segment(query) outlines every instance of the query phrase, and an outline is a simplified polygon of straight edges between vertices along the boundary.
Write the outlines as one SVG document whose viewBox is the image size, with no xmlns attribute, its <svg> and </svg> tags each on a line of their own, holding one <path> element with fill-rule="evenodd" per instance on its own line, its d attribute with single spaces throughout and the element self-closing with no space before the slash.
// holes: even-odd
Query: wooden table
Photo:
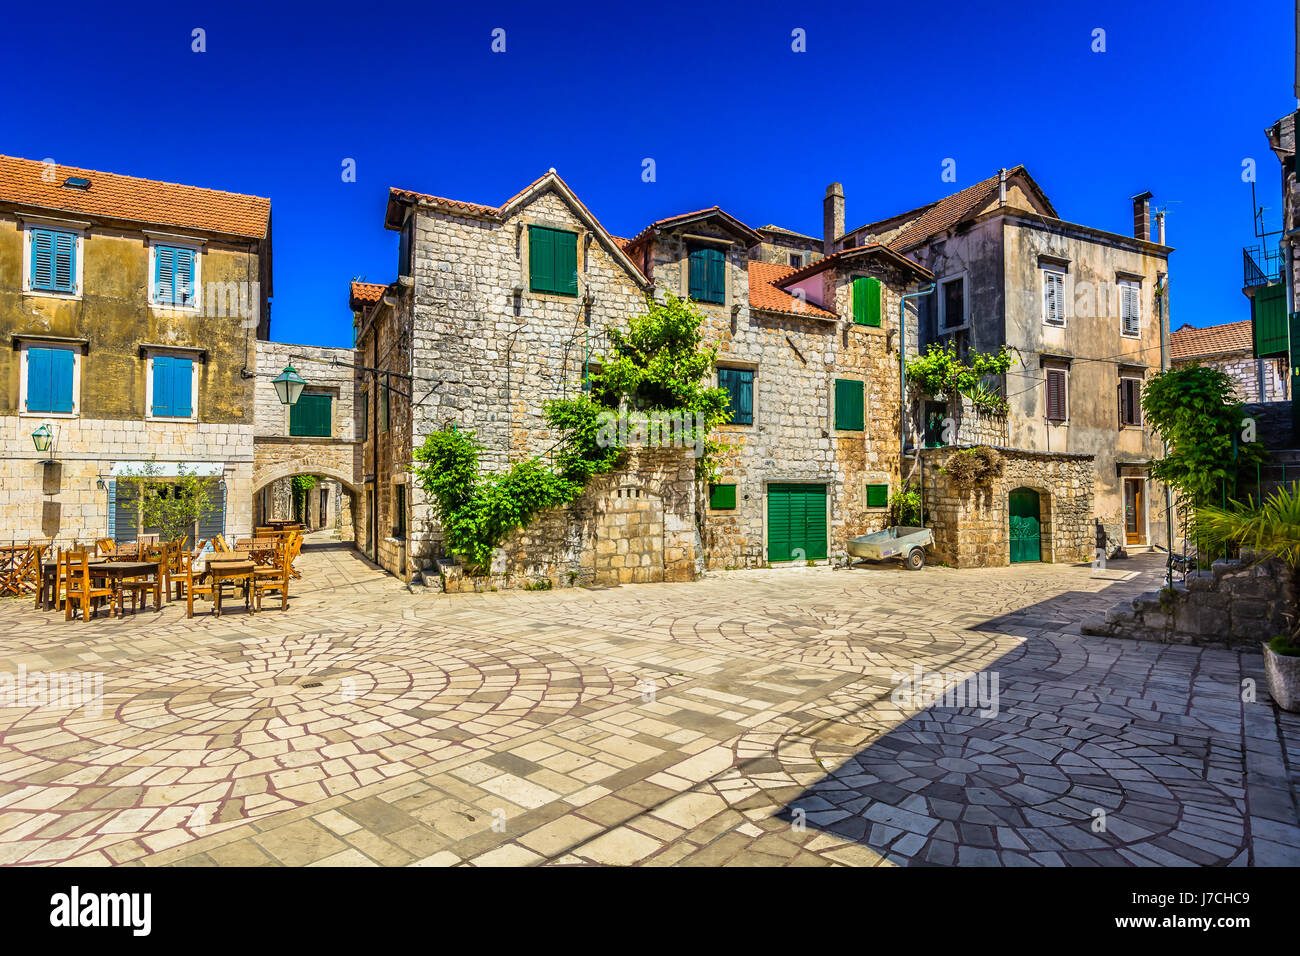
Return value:
<svg viewBox="0 0 1300 956">
<path fill-rule="evenodd" d="M 89 565 L 92 578 L 101 578 L 113 581 L 115 588 L 120 588 L 123 579 L 153 574 L 153 589 L 155 605 L 155 611 L 161 610 L 161 599 L 162 585 L 161 562 L 155 561 L 116 561 L 111 560 Z"/>
<path fill-rule="evenodd" d="M 36 609 L 52 610 L 58 608 L 59 560 L 49 560 L 43 562 L 40 586 L 37 596 Z M 108 558 L 92 558 L 88 560 L 92 568 L 105 562 Z"/>
<path fill-rule="evenodd" d="M 214 616 L 220 617 L 222 612 L 222 603 L 223 585 L 227 583 L 238 584 L 242 582 L 246 601 L 246 609 L 253 614 L 251 598 L 251 584 L 256 566 L 254 560 L 232 559 L 226 556 L 216 556 L 206 559 L 207 574 L 210 576 L 213 590 Z"/>
</svg>

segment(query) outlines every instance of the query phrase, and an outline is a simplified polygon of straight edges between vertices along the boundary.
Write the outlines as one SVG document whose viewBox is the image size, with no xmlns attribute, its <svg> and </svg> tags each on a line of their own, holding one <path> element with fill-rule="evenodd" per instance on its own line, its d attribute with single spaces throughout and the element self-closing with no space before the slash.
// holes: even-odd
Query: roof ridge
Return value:
<svg viewBox="0 0 1300 956">
<path fill-rule="evenodd" d="M 242 193 L 189 183 L 181 183 L 124 173 L 119 173 L 108 170 L 98 170 L 56 162 L 54 166 L 58 169 L 78 173 L 89 173 L 93 175 L 110 176 L 134 181 L 185 189 L 191 189 L 244 199 L 255 199 L 270 203 L 271 198 L 250 193 Z M 43 160 L 35 160 L 0 153 L 0 160 L 6 159 L 39 166 L 47 165 Z"/>
</svg>

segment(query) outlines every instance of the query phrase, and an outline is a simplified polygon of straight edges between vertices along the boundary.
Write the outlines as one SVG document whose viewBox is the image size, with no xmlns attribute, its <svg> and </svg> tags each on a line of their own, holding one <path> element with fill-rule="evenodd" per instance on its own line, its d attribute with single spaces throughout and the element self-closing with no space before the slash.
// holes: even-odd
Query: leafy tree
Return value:
<svg viewBox="0 0 1300 956">
<path fill-rule="evenodd" d="M 293 508 L 296 520 L 305 523 L 308 497 L 309 493 L 318 483 L 317 477 L 313 475 L 298 475 L 291 478 L 293 501 Z"/>
<path fill-rule="evenodd" d="M 1151 475 L 1177 491 L 1186 506 L 1196 508 L 1235 497 L 1238 478 L 1266 459 L 1266 451 L 1258 442 L 1242 440 L 1246 418 L 1229 376 L 1215 368 L 1192 366 L 1159 372 L 1143 389 L 1142 405 L 1146 420 L 1169 447 L 1166 456 L 1152 464 Z"/>
<path fill-rule="evenodd" d="M 139 470 L 130 469 L 116 480 L 133 489 L 138 532 L 154 528 L 162 540 L 171 541 L 183 538 L 197 542 L 199 521 L 212 508 L 216 487 L 216 479 L 201 475 L 184 464 L 179 465 L 177 477 L 163 477 L 155 459 L 151 459 Z"/>
</svg>

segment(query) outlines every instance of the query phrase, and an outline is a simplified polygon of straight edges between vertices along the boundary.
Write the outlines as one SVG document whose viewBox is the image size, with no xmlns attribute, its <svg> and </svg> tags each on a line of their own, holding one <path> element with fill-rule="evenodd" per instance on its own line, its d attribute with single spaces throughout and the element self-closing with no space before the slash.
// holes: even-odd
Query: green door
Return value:
<svg viewBox="0 0 1300 956">
<path fill-rule="evenodd" d="M 826 559 L 828 552 L 826 506 L 826 486 L 821 484 L 801 483 L 780 483 L 767 485 L 768 560 L 772 562 Z"/>
<path fill-rule="evenodd" d="M 1034 562 L 1041 560 L 1040 537 L 1039 494 L 1031 489 L 1019 488 L 1009 492 L 1010 552 L 1011 563 Z"/>
</svg>

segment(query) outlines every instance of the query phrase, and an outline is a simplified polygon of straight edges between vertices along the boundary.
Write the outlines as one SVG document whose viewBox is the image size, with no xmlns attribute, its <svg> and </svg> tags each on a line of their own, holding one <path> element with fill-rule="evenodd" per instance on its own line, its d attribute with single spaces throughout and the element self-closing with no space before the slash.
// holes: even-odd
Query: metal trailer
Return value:
<svg viewBox="0 0 1300 956">
<path fill-rule="evenodd" d="M 847 546 L 848 553 L 854 557 L 881 560 L 887 558 L 899 558 L 905 569 L 918 570 L 925 564 L 924 548 L 933 543 L 933 534 L 930 529 L 921 527 L 895 526 L 881 531 L 851 539 Z"/>
</svg>

